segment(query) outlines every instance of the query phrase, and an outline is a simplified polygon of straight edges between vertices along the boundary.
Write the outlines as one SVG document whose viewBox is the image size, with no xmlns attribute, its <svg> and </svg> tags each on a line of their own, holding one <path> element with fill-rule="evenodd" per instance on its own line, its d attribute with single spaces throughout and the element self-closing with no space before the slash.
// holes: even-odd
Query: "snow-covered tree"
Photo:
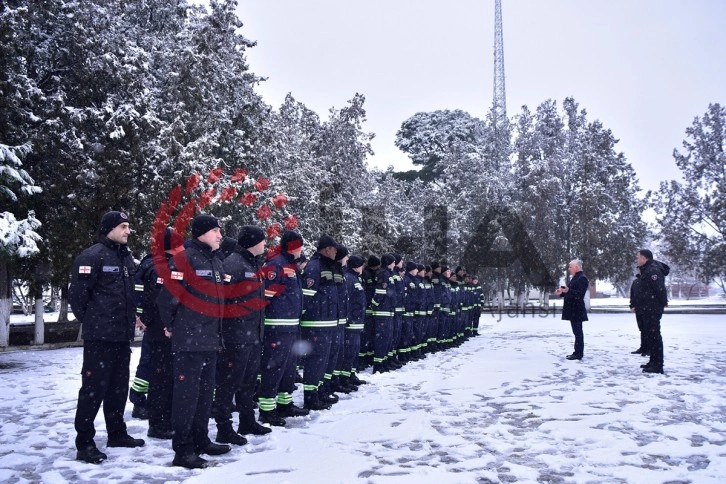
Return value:
<svg viewBox="0 0 726 484">
<path fill-rule="evenodd" d="M 665 254 L 679 265 L 695 267 L 700 278 L 705 283 L 716 281 L 726 293 L 726 108 L 717 103 L 710 105 L 702 117 L 696 117 L 691 126 L 686 129 L 686 138 L 683 142 L 683 153 L 674 148 L 673 156 L 683 175 L 684 182 L 671 181 L 661 183 L 659 191 L 652 195 L 653 205 L 657 213 L 657 221 L 660 228 L 659 238 L 665 242 Z"/>
</svg>

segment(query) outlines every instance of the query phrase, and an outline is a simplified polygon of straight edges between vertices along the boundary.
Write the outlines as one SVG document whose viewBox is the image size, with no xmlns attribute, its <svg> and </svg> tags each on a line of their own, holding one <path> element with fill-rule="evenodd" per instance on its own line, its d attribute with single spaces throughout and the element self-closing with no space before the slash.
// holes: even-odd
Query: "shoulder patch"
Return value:
<svg viewBox="0 0 726 484">
<path fill-rule="evenodd" d="M 310 278 L 308 278 L 306 282 L 307 283 L 307 287 L 312 287 L 314 284 L 315 283 L 314 279 Z"/>
</svg>

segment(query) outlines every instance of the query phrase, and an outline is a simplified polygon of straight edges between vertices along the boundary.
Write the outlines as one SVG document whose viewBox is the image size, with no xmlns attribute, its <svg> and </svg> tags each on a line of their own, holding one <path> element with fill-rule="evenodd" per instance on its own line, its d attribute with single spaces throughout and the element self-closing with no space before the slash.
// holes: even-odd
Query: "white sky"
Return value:
<svg viewBox="0 0 726 484">
<path fill-rule="evenodd" d="M 96 419 L 96 443 L 110 458 L 98 466 L 75 461 L 73 420 L 80 383 L 82 347 L 39 351 L 0 352 L 0 482 L 103 482 L 286 483 L 453 484 L 484 482 L 608 482 L 631 483 L 693 482 L 701 484 L 726 483 L 724 403 L 726 399 L 725 315 L 666 314 L 663 319 L 666 375 L 644 375 L 638 366 L 647 359 L 629 353 L 640 343 L 633 314 L 592 314 L 585 326 L 585 359 L 571 362 L 563 358 L 572 351 L 573 338 L 567 321 L 561 321 L 558 310 L 548 316 L 502 317 L 485 313 L 481 320 L 481 336 L 393 372 L 371 376 L 369 369 L 361 375 L 371 383 L 346 396 L 330 410 L 288 420 L 288 426 L 264 436 L 252 436 L 249 443 L 222 456 L 208 458 L 216 465 L 209 469 L 192 471 L 172 466 L 171 442 L 147 438 L 145 447 L 136 449 L 106 448 L 106 433 L 102 411 Z M 125 414 L 131 435 L 145 438 L 148 422 L 130 418 L 132 405 L 128 403 Z M 139 358 L 138 346 L 132 351 L 132 375 Z M 294 394 L 295 403 L 301 404 L 301 389 Z M 214 421 L 210 421 L 210 438 L 216 435 Z"/>
<path fill-rule="evenodd" d="M 726 104 L 726 2 L 722 0 L 503 0 L 504 48 L 508 115 L 517 114 L 523 104 L 533 110 L 546 99 L 555 99 L 560 106 L 565 97 L 572 95 L 592 120 L 600 119 L 620 142 L 617 147 L 633 165 L 644 189 L 656 189 L 659 181 L 681 176 L 672 158 L 672 149 L 681 147 L 686 128 L 714 102 Z M 239 0 L 239 14 L 245 24 L 244 35 L 259 44 L 248 52 L 252 71 L 269 78 L 259 89 L 266 101 L 277 108 L 288 92 L 324 117 L 330 107 L 342 108 L 357 91 L 365 96 L 368 119 L 364 130 L 375 133 L 373 166 L 407 169 L 413 165 L 394 145 L 395 134 L 402 122 L 417 112 L 459 108 L 483 119 L 491 104 L 493 91 L 494 0 Z"/>
</svg>

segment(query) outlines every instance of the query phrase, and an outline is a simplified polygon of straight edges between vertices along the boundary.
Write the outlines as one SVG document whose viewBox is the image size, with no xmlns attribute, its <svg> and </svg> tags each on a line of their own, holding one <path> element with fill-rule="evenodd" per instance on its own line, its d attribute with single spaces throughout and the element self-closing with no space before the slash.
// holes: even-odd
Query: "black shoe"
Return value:
<svg viewBox="0 0 726 484">
<path fill-rule="evenodd" d="M 331 408 L 333 404 L 326 403 L 319 400 L 315 400 L 313 401 L 309 401 L 304 404 L 304 408 L 308 410 L 313 411 L 327 410 Z"/>
<path fill-rule="evenodd" d="M 92 464 L 99 464 L 107 459 L 107 455 L 99 450 L 94 446 L 90 446 L 83 449 L 79 449 L 77 452 L 76 459 L 77 460 Z"/>
<path fill-rule="evenodd" d="M 336 394 L 332 393 L 321 393 L 319 396 L 319 400 L 324 403 L 334 404 L 338 402 L 339 398 Z"/>
<path fill-rule="evenodd" d="M 145 445 L 145 441 L 142 439 L 136 439 L 125 433 L 113 436 L 108 438 L 107 447 L 117 447 L 130 448 L 141 447 Z"/>
<path fill-rule="evenodd" d="M 369 383 L 367 381 L 359 379 L 356 374 L 352 374 L 350 378 L 350 382 L 354 385 L 359 386 Z"/>
<path fill-rule="evenodd" d="M 649 361 L 648 363 L 646 363 L 639 366 L 644 369 L 646 368 L 649 368 L 651 365 Z"/>
<path fill-rule="evenodd" d="M 210 441 L 205 447 L 196 449 L 196 454 L 219 455 L 225 454 L 230 452 L 231 448 L 229 445 L 219 444 L 214 443 Z"/>
<path fill-rule="evenodd" d="M 631 354 L 641 354 L 643 353 L 643 349 L 641 348 L 640 348 L 636 349 L 637 350 L 631 352 Z"/>
<path fill-rule="evenodd" d="M 217 443 L 227 444 L 240 445 L 239 446 L 247 444 L 247 439 L 235 432 L 230 422 L 224 424 L 218 425 L 218 430 L 217 435 L 215 439 Z"/>
<path fill-rule="evenodd" d="M 658 366 L 645 366 L 642 371 L 645 373 L 651 373 L 662 374 L 664 373 L 663 368 L 664 367 Z"/>
<path fill-rule="evenodd" d="M 240 423 L 238 428 L 237 433 L 242 435 L 246 435 L 250 434 L 255 435 L 264 435 L 273 432 L 271 428 L 261 425 L 253 419 L 251 421 L 247 421 L 243 423 Z"/>
<path fill-rule="evenodd" d="M 132 417 L 135 418 L 144 420 L 148 420 L 149 418 L 149 412 L 148 408 L 141 406 L 135 405 L 132 412 Z"/>
<path fill-rule="evenodd" d="M 184 467 L 188 469 L 199 469 L 206 468 L 209 462 L 195 454 L 176 454 L 171 465 L 176 466 Z"/>
<path fill-rule="evenodd" d="M 305 416 L 309 415 L 310 410 L 298 407 L 292 403 L 289 404 L 277 405 L 277 410 L 280 417 L 298 417 Z"/>
<path fill-rule="evenodd" d="M 286 425 L 286 421 L 278 414 L 277 409 L 269 411 L 260 411 L 259 420 L 260 422 L 268 424 L 272 426 L 279 426 L 281 427 Z"/>
<path fill-rule="evenodd" d="M 147 434 L 148 437 L 157 439 L 168 440 L 172 439 L 173 435 L 172 431 L 168 429 L 160 429 L 156 427 L 150 426 L 149 427 Z"/>
<path fill-rule="evenodd" d="M 385 366 L 382 364 L 374 364 L 373 367 L 373 373 L 384 373 L 389 371 L 389 369 Z"/>
<path fill-rule="evenodd" d="M 578 355 L 572 354 L 566 357 L 567 360 L 580 360 L 582 359 L 582 355 Z"/>
</svg>

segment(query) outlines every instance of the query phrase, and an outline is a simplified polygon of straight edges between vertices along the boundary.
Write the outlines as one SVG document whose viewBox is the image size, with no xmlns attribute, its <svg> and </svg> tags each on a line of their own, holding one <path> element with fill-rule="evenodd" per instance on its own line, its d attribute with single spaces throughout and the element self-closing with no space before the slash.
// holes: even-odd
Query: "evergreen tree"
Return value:
<svg viewBox="0 0 726 484">
<path fill-rule="evenodd" d="M 702 117 L 696 117 L 691 126 L 686 129 L 686 138 L 683 142 L 683 153 L 674 148 L 673 155 L 677 165 L 683 174 L 684 183 L 673 181 L 661 183 L 659 192 L 652 194 L 652 203 L 657 215 L 657 220 L 660 230 L 659 238 L 665 242 L 665 254 L 680 266 L 697 268 L 698 277 L 705 283 L 716 281 L 726 293 L 726 211 L 726 109 L 717 103 L 710 105 Z"/>
</svg>

